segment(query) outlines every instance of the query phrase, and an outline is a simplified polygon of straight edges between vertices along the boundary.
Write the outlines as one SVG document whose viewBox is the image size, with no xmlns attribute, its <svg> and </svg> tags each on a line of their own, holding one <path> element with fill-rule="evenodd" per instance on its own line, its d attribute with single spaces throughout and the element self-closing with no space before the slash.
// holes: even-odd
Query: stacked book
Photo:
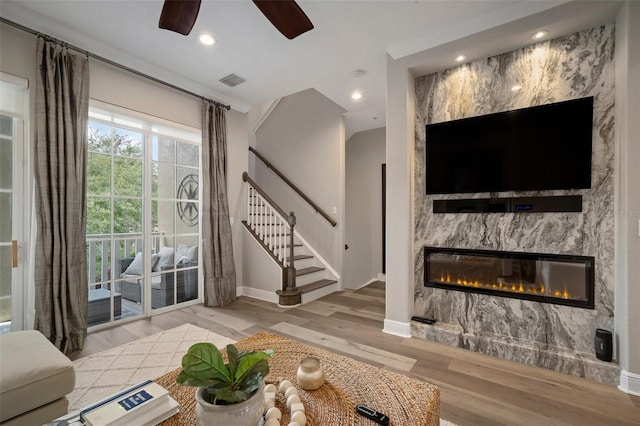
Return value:
<svg viewBox="0 0 640 426">
<path fill-rule="evenodd" d="M 82 410 L 80 416 L 85 425 L 94 426 L 111 426 L 136 424 L 137 425 L 155 425 L 178 413 L 178 403 L 170 397 L 167 390 L 150 380 L 149 380 L 110 397 Z"/>
</svg>

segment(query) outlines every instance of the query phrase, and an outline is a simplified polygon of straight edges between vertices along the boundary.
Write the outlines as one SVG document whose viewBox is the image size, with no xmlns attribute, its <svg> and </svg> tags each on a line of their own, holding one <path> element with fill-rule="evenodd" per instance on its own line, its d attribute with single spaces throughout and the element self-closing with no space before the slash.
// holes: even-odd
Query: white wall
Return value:
<svg viewBox="0 0 640 426">
<path fill-rule="evenodd" d="M 338 223 L 334 228 L 308 204 L 260 161 L 255 160 L 255 170 L 250 171 L 255 181 L 287 212 L 294 211 L 297 219 L 296 229 L 335 270 L 341 273 L 344 223 L 344 128 L 343 109 L 312 88 L 283 98 L 256 132 L 256 150 L 265 157 L 321 208 L 331 215 Z M 332 214 L 334 207 L 337 214 Z"/>
<path fill-rule="evenodd" d="M 414 125 L 415 96 L 414 77 L 406 64 L 402 61 L 395 61 L 388 56 L 387 61 L 386 151 L 387 171 L 386 226 L 386 295 L 384 332 L 405 337 L 411 337 L 410 320 L 413 310 L 413 289 L 414 271 L 412 242 L 413 244 L 413 159 L 415 142 Z"/>
<path fill-rule="evenodd" d="M 105 102 L 197 128 L 201 128 L 201 100 L 96 60 L 90 58 L 90 98 Z M 232 110 L 227 112 L 228 176 L 228 194 L 230 213 L 234 219 L 242 217 L 244 196 L 241 175 L 247 168 L 248 157 L 247 153 L 249 132 L 247 114 Z M 35 90 L 36 36 L 0 23 L 0 70 L 29 80 L 32 109 Z M 232 226 L 237 281 L 240 286 L 242 282 L 242 241 L 238 219 Z"/>
<path fill-rule="evenodd" d="M 274 303 L 279 303 L 279 298 L 275 291 L 282 289 L 283 272 L 281 268 L 256 240 L 245 227 L 241 234 L 243 245 L 243 271 L 244 283 L 239 289 L 239 294 Z"/>
<path fill-rule="evenodd" d="M 345 243 L 350 248 L 344 252 L 343 277 L 343 287 L 348 288 L 358 288 L 372 280 L 377 279 L 378 273 L 382 273 L 382 165 L 386 160 L 385 146 L 386 128 L 379 128 L 354 134 L 346 143 L 345 152 L 345 169 L 346 173 L 345 188 Z"/>
<path fill-rule="evenodd" d="M 640 2 L 628 1 L 622 7 L 616 20 L 616 103 L 615 107 L 616 123 L 617 165 L 616 216 L 616 261 L 615 336 L 619 362 L 622 369 L 620 379 L 620 389 L 640 396 L 640 265 L 638 261 L 640 257 L 640 192 L 637 185 L 640 180 L 640 93 Z"/>
<path fill-rule="evenodd" d="M 35 81 L 36 40 L 35 36 L 30 36 L 23 31 L 0 22 L 0 69 L 4 72 L 18 76 L 27 79 L 32 87 Z M 31 100 L 30 102 L 33 109 L 33 101 L 35 94 L 35 90 L 30 90 Z"/>
</svg>

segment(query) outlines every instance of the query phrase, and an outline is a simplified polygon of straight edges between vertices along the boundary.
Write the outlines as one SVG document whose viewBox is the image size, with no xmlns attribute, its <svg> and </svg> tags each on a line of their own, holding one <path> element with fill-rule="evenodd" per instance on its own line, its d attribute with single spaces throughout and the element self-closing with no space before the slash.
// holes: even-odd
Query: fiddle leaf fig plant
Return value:
<svg viewBox="0 0 640 426">
<path fill-rule="evenodd" d="M 273 349 L 258 352 L 254 351 L 238 351 L 236 347 L 231 344 L 226 346 L 228 362 L 225 363 L 221 353 L 215 345 L 205 342 L 193 344 L 182 358 L 182 370 L 176 379 L 179 384 L 187 386 L 204 387 L 203 397 L 209 403 L 219 405 L 225 405 L 237 403 L 247 400 L 258 390 L 263 380 L 269 372 L 268 359 L 275 354 Z"/>
</svg>

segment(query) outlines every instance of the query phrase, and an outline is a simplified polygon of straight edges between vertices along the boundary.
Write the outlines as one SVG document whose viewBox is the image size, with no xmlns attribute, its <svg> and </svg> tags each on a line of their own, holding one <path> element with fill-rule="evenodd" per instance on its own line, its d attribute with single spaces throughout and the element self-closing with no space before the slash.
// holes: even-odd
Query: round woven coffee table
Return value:
<svg viewBox="0 0 640 426">
<path fill-rule="evenodd" d="M 325 385 L 314 391 L 305 391 L 298 388 L 300 398 L 304 405 L 308 426 L 367 425 L 376 425 L 371 421 L 355 413 L 355 406 L 361 403 L 384 413 L 389 416 L 391 425 L 416 426 L 439 426 L 439 389 L 434 385 L 383 369 L 309 345 L 267 332 L 260 332 L 237 343 L 238 349 L 263 350 L 271 348 L 277 353 L 269 360 L 270 372 L 266 379 L 266 383 L 273 383 L 277 386 L 282 380 L 287 379 L 295 384 L 297 369 L 302 359 L 311 356 L 318 358 L 325 372 Z M 195 388 L 178 385 L 175 380 L 180 371 L 179 368 L 155 380 L 159 384 L 167 389 L 171 395 L 180 405 L 180 413 L 162 423 L 166 426 L 195 424 Z M 276 403 L 283 413 L 281 424 L 288 424 L 290 416 L 286 408 L 284 396 L 278 393 Z"/>
</svg>

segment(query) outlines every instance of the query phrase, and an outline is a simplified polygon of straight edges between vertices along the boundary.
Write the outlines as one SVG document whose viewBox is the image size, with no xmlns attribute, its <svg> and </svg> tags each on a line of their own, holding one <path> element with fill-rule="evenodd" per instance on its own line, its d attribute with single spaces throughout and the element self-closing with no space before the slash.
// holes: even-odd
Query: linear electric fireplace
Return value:
<svg viewBox="0 0 640 426">
<path fill-rule="evenodd" d="M 593 309 L 594 305 L 594 257 L 512 252 L 424 247 L 425 275 L 425 286 L 452 290 L 487 294 L 497 296 L 515 298 Z"/>
</svg>

